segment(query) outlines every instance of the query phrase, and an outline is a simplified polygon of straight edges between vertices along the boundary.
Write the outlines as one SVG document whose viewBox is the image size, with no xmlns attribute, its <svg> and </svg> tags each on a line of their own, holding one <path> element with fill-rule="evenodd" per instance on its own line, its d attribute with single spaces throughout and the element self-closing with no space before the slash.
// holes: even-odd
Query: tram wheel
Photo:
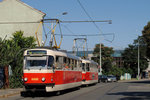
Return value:
<svg viewBox="0 0 150 100">
<path fill-rule="evenodd" d="M 79 90 L 82 88 L 80 86 L 76 88 Z"/>
<path fill-rule="evenodd" d="M 58 96 L 62 93 L 59 91 L 58 91 L 56 92 L 56 96 Z"/>
</svg>

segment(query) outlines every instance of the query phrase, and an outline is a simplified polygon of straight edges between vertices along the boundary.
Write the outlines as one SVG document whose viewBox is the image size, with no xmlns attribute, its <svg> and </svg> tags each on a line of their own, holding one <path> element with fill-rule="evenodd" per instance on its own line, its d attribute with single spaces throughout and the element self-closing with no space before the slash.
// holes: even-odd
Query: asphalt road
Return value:
<svg viewBox="0 0 150 100">
<path fill-rule="evenodd" d="M 30 95 L 26 97 L 22 97 L 19 95 L 14 96 L 2 99 L 3 100 L 32 100 L 30 99 L 39 100 L 150 100 L 150 81 L 148 80 L 144 80 L 146 81 L 137 81 L 127 82 L 123 82 L 105 83 L 98 83 L 98 84 L 87 87 L 83 87 L 80 89 L 73 89 L 65 91 L 62 92 L 61 95 L 57 96 L 56 97 L 55 93 L 46 93 L 42 92 L 38 93 L 35 94 L 30 96 Z"/>
</svg>

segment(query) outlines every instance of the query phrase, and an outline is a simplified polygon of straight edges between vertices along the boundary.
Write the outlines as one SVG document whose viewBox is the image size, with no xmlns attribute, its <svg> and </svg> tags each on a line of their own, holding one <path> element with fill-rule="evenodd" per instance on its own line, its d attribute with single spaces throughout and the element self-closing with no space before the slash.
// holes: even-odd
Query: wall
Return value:
<svg viewBox="0 0 150 100">
<path fill-rule="evenodd" d="M 7 35 L 6 39 L 10 39 L 12 37 L 12 33 L 14 33 L 16 31 L 20 31 L 20 30 L 24 31 L 24 36 L 34 36 L 35 38 L 35 32 L 39 24 L 40 23 L 12 23 L 15 22 L 37 22 L 41 20 L 45 15 L 45 14 L 29 6 L 18 0 L 4 0 L 0 2 L 0 36 L 3 40 Z M 42 27 L 40 27 L 38 33 L 39 39 L 41 43 L 42 40 Z"/>
</svg>

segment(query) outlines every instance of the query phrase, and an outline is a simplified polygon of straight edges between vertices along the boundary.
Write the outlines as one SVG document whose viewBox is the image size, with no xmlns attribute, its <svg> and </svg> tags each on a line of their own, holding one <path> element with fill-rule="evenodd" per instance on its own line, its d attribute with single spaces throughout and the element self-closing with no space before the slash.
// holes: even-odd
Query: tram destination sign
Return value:
<svg viewBox="0 0 150 100">
<path fill-rule="evenodd" d="M 31 50 L 26 52 L 28 53 L 26 54 L 30 54 L 28 55 L 33 54 L 47 54 L 47 51 L 43 50 Z"/>
</svg>

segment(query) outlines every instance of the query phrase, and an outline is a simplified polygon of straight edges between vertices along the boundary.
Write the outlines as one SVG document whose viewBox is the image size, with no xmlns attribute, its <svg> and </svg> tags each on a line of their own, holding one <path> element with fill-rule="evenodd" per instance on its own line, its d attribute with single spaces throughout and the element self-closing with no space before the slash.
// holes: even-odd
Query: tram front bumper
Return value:
<svg viewBox="0 0 150 100">
<path fill-rule="evenodd" d="M 49 83 L 47 84 L 24 84 L 25 91 L 30 91 L 34 92 L 37 91 L 46 91 L 46 87 L 49 86 L 50 87 L 54 87 L 55 85 L 55 83 Z"/>
</svg>

